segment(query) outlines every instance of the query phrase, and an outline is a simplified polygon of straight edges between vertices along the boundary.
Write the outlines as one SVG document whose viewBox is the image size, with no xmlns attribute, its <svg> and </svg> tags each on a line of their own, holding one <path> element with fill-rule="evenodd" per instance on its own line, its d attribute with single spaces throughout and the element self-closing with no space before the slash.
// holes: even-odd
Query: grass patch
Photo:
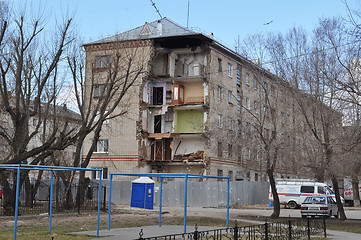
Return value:
<svg viewBox="0 0 361 240">
<path fill-rule="evenodd" d="M 335 219 L 330 219 L 326 220 L 326 226 L 328 230 L 332 230 L 348 232 L 361 234 L 361 221 L 359 220 L 348 220 L 342 221 Z"/>
</svg>

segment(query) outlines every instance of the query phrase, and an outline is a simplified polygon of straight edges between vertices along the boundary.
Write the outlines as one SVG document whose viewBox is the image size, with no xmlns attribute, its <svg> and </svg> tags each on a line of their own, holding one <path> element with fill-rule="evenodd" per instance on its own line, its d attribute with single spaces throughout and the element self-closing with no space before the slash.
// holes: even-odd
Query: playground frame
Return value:
<svg viewBox="0 0 361 240">
<path fill-rule="evenodd" d="M 36 170 L 49 171 L 51 172 L 50 181 L 50 191 L 49 198 L 50 196 L 49 213 L 49 234 L 52 230 L 52 206 L 53 184 L 53 175 L 54 171 L 99 171 L 102 177 L 102 169 L 88 168 L 67 167 L 57 166 L 53 166 L 31 165 L 25 165 L 19 164 L 9 165 L 3 164 L 5 165 L 0 165 L 0 169 L 11 170 L 17 170 L 16 194 L 15 209 L 14 233 L 13 239 L 16 240 L 17 234 L 18 207 L 19 200 L 20 180 L 20 170 Z M 99 237 L 100 210 L 101 194 L 101 190 L 102 178 L 100 178 L 99 181 L 98 204 L 97 227 L 97 232 L 96 237 Z"/>
<path fill-rule="evenodd" d="M 184 233 L 186 233 L 187 217 L 187 185 L 188 179 L 227 179 L 227 229 L 229 226 L 229 200 L 230 182 L 230 178 L 221 176 L 208 176 L 191 174 L 181 173 L 110 173 L 109 190 L 109 198 L 108 205 L 109 203 L 108 212 L 108 230 L 110 230 L 111 212 L 111 200 L 112 186 L 112 182 L 113 176 L 126 176 L 149 177 L 160 177 L 160 192 L 159 215 L 159 227 L 161 227 L 162 204 L 162 192 L 163 178 L 185 178 L 184 203 Z"/>
</svg>

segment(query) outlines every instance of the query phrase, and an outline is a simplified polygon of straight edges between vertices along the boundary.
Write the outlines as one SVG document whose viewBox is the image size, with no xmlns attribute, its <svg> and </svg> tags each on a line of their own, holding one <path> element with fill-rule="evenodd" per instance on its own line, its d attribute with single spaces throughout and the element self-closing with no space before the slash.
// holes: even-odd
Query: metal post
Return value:
<svg viewBox="0 0 361 240">
<path fill-rule="evenodd" d="M 310 220 L 311 219 L 307 218 L 307 232 L 308 240 L 310 240 Z"/>
<path fill-rule="evenodd" d="M 50 198 L 49 207 L 49 233 L 51 233 L 52 229 L 52 204 L 53 188 L 53 175 L 54 175 L 53 171 L 51 171 L 50 186 L 50 193 L 49 200 Z"/>
<path fill-rule="evenodd" d="M 289 240 L 292 240 L 292 224 L 291 220 L 288 221 L 289 227 L 288 225 L 289 229 Z"/>
<path fill-rule="evenodd" d="M 268 237 L 268 224 L 269 223 L 265 222 L 265 240 L 266 240 L 270 239 Z"/>
<path fill-rule="evenodd" d="M 15 214 L 14 231 L 14 240 L 16 240 L 17 228 L 18 211 L 19 194 L 20 184 L 20 164 L 17 169 L 17 176 L 16 193 L 15 210 Z"/>
<path fill-rule="evenodd" d="M 80 175 L 81 175 L 79 171 L 79 177 L 78 186 L 77 193 L 78 191 L 77 198 L 77 210 L 79 215 L 80 213 L 80 207 L 81 203 L 80 198 L 80 187 L 81 189 L 80 185 L 81 183 L 80 179 Z"/>
<path fill-rule="evenodd" d="M 233 240 L 238 240 L 238 230 L 237 221 L 236 219 L 234 229 L 233 234 L 234 232 Z"/>
<path fill-rule="evenodd" d="M 100 169 L 100 176 L 99 183 L 98 192 L 99 190 L 98 195 L 98 208 L 97 225 L 97 232 L 96 236 L 98 239 L 99 235 L 99 231 L 100 217 L 100 213 L 101 197 L 101 188 L 103 173 L 102 169 Z"/>
<path fill-rule="evenodd" d="M 229 227 L 229 203 L 230 193 L 229 195 L 230 189 L 230 179 L 228 176 L 227 181 L 227 223 L 226 225 L 228 229 Z"/>
<path fill-rule="evenodd" d="M 198 230 L 197 222 L 195 226 L 195 231 L 193 235 L 193 239 L 195 240 L 199 240 L 199 234 L 197 228 Z"/>
<path fill-rule="evenodd" d="M 160 177 L 160 201 L 159 205 L 160 203 L 159 208 L 159 227 L 161 227 L 161 223 L 162 207 L 162 191 L 163 183 L 163 179 L 164 178 Z"/>
<path fill-rule="evenodd" d="M 327 238 L 326 227 L 326 219 L 324 215 L 323 218 L 323 223 L 324 237 Z"/>
<path fill-rule="evenodd" d="M 188 174 L 186 174 L 185 177 L 185 188 L 184 192 L 185 190 L 184 195 L 184 233 L 186 233 L 187 216 L 187 188 Z"/>
<path fill-rule="evenodd" d="M 110 174 L 109 192 L 108 208 L 108 230 L 110 230 L 111 212 L 111 202 L 112 186 L 112 182 L 113 174 Z"/>
</svg>

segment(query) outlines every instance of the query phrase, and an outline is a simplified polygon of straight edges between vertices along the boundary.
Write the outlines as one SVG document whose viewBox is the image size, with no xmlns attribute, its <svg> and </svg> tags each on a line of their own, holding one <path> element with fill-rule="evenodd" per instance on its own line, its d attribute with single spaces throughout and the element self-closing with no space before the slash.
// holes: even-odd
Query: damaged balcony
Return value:
<svg viewBox="0 0 361 240">
<path fill-rule="evenodd" d="M 206 111 L 205 113 L 202 105 L 187 105 L 183 106 L 173 107 L 174 115 L 174 133 L 185 134 L 202 134 L 204 131 L 204 124 L 206 120 Z"/>
<path fill-rule="evenodd" d="M 195 134 L 189 134 L 185 135 L 181 134 L 159 133 L 152 133 L 147 137 L 150 141 L 151 151 L 151 159 L 149 163 L 152 169 L 161 172 L 190 172 L 194 174 L 203 174 L 206 168 L 207 162 L 204 150 L 207 142 L 203 136 Z"/>
<path fill-rule="evenodd" d="M 149 160 L 159 162 L 169 162 L 188 163 L 184 161 L 193 162 L 199 162 L 203 163 L 203 154 L 205 147 L 205 137 L 203 136 L 204 122 L 205 116 L 206 114 L 201 107 L 198 108 L 194 106 L 190 109 L 186 106 L 183 106 L 173 110 L 174 111 L 169 110 L 163 114 L 161 109 L 157 110 L 153 109 L 150 111 L 149 126 L 149 132 L 148 137 L 151 150 L 151 156 Z"/>
<path fill-rule="evenodd" d="M 207 65 L 207 59 L 206 55 L 202 53 L 201 47 L 196 46 L 192 48 L 168 49 L 161 48 L 157 48 L 155 57 L 152 68 L 152 74 L 157 77 L 173 78 L 196 79 L 203 81 L 204 72 Z"/>
</svg>

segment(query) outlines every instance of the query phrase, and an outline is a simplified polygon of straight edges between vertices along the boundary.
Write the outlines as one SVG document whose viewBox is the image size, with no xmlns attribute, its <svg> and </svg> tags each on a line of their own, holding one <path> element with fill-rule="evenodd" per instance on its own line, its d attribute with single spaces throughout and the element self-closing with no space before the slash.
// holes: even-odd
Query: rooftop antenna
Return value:
<svg viewBox="0 0 361 240">
<path fill-rule="evenodd" d="M 160 12 L 157 8 L 154 2 L 152 1 L 154 0 L 150 0 L 152 4 L 152 6 L 153 6 L 160 17 L 161 18 L 163 18 L 161 14 L 160 13 Z"/>
<path fill-rule="evenodd" d="M 187 28 L 189 28 L 189 8 L 190 10 L 189 5 L 190 7 L 190 1 L 188 0 L 188 4 L 187 17 Z"/>
</svg>

